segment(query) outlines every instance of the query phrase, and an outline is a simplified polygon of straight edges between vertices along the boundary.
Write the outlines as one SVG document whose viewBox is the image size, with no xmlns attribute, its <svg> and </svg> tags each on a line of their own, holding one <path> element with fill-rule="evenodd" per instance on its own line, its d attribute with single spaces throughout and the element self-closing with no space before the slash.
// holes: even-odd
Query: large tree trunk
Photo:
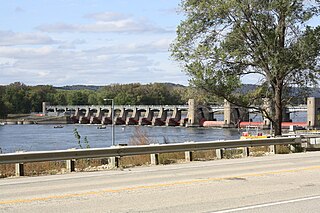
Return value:
<svg viewBox="0 0 320 213">
<path fill-rule="evenodd" d="M 282 67 L 280 66 L 277 71 L 278 76 L 275 80 L 274 99 L 275 105 L 275 109 L 274 126 L 275 136 L 281 136 L 282 132 L 281 126 L 282 120 L 282 92 L 283 88 Z M 284 9 L 283 9 L 279 11 L 279 15 L 278 32 L 278 50 L 281 56 L 281 50 L 283 50 L 285 46 L 285 36 L 286 26 L 285 19 L 286 17 Z M 281 61 L 281 58 L 277 59 Z"/>
<path fill-rule="evenodd" d="M 275 101 L 274 99 L 275 105 L 275 109 L 274 126 L 275 136 L 281 136 L 282 132 L 281 126 L 282 120 L 282 85 L 281 81 L 280 83 L 278 82 L 276 87 L 275 90 Z"/>
</svg>

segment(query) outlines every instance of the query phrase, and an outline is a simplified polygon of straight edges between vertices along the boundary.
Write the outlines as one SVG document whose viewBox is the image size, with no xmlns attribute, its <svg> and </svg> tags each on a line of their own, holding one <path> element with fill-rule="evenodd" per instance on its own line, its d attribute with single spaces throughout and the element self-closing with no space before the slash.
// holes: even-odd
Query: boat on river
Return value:
<svg viewBox="0 0 320 213">
<path fill-rule="evenodd" d="M 101 125 L 96 128 L 98 129 L 106 129 L 106 126 L 105 125 Z"/>
<path fill-rule="evenodd" d="M 58 125 L 54 126 L 54 128 L 63 128 L 65 126 L 61 125 Z"/>
<path fill-rule="evenodd" d="M 271 137 L 269 135 L 265 135 L 260 131 L 259 126 L 246 126 L 246 131 L 242 133 L 241 137 L 240 138 L 241 140 L 246 139 L 262 139 Z"/>
</svg>

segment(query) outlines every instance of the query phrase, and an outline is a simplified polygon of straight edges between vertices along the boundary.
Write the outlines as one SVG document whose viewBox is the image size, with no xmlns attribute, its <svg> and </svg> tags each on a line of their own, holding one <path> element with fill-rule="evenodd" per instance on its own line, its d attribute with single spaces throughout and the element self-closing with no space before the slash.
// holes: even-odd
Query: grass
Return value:
<svg viewBox="0 0 320 213">
<path fill-rule="evenodd" d="M 25 176 L 35 176 L 51 174 L 57 174 L 66 172 L 65 169 L 63 170 L 62 168 L 65 168 L 65 162 L 61 161 L 57 161 L 55 162 L 45 162 L 29 163 L 25 163 L 24 166 L 24 170 Z M 13 164 L 0 164 L 0 178 L 10 177 L 11 176 L 15 176 L 15 165 Z"/>
<path fill-rule="evenodd" d="M 287 145 L 276 145 L 276 154 L 289 154 L 291 152 L 289 146 Z"/>
<path fill-rule="evenodd" d="M 177 163 L 183 161 L 184 161 L 185 157 L 185 156 L 184 152 L 176 152 L 172 153 L 163 153 L 159 155 L 159 163 L 162 164 L 166 164 L 164 165 L 169 164 Z"/>
<path fill-rule="evenodd" d="M 255 157 L 265 156 L 267 152 L 268 154 L 269 150 L 269 146 L 260 146 L 258 147 L 253 147 L 249 148 L 250 150 L 250 156 Z"/>
<path fill-rule="evenodd" d="M 13 176 L 15 175 L 15 165 L 11 164 L 0 164 L 0 178 L 3 178 Z"/>
<path fill-rule="evenodd" d="M 216 159 L 216 151 L 214 150 L 207 150 L 203 151 L 198 151 L 193 153 L 193 159 L 196 161 L 203 161 L 212 160 Z"/>
<path fill-rule="evenodd" d="M 137 166 L 147 165 L 151 163 L 150 155 L 137 155 L 135 156 L 130 156 L 122 157 L 120 162 L 120 166 L 124 168 L 132 167 Z M 132 137 L 129 140 L 128 144 L 131 145 L 137 146 L 142 145 L 149 145 L 155 143 L 157 143 L 157 141 L 151 140 L 147 133 L 144 131 L 138 126 L 136 127 Z"/>
</svg>

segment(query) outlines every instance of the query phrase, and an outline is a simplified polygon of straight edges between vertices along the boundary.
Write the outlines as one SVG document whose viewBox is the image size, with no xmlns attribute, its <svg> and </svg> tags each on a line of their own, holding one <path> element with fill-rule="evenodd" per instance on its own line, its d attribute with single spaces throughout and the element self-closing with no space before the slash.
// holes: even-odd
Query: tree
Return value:
<svg viewBox="0 0 320 213">
<path fill-rule="evenodd" d="M 29 89 L 25 84 L 19 82 L 15 82 L 7 86 L 4 93 L 3 97 L 3 101 L 6 109 L 8 110 L 7 113 L 30 113 L 31 109 L 31 104 L 28 97 Z"/>
<path fill-rule="evenodd" d="M 68 92 L 59 90 L 55 93 L 54 94 L 53 99 L 53 103 L 51 104 L 56 105 L 68 105 L 67 98 L 67 93 Z"/>
<path fill-rule="evenodd" d="M 226 99 L 230 102 L 239 106 L 248 107 L 256 106 L 273 124 L 275 131 L 275 135 L 281 135 L 281 126 L 283 106 L 290 103 L 291 98 L 288 92 L 291 87 L 297 87 L 304 88 L 308 86 L 315 86 L 320 76 L 319 52 L 320 48 L 320 27 L 312 27 L 307 24 L 319 15 L 320 1 L 286 0 L 182 0 L 181 6 L 187 18 L 177 27 L 177 37 L 171 46 L 172 56 L 184 65 L 184 69 L 191 78 L 190 83 L 209 92 Z M 241 94 L 241 87 L 243 80 L 255 78 L 257 82 L 249 82 L 256 84 L 255 89 L 245 94 Z M 263 105 L 264 98 L 268 100 L 274 110 L 267 110 Z"/>
<path fill-rule="evenodd" d="M 29 99 L 31 106 L 31 111 L 34 112 L 41 112 L 42 110 L 42 102 L 51 102 L 53 99 L 54 95 L 53 94 L 57 91 L 50 85 L 39 85 L 37 86 L 29 87 L 30 92 L 29 93 Z"/>
<path fill-rule="evenodd" d="M 67 103 L 70 105 L 88 105 L 88 97 L 86 93 L 85 94 L 85 90 L 78 90 L 74 91 L 69 91 L 67 96 Z"/>
<path fill-rule="evenodd" d="M 7 110 L 5 105 L 3 99 L 5 92 L 5 88 L 4 86 L 0 86 L 0 118 L 5 118 L 7 114 Z"/>
</svg>

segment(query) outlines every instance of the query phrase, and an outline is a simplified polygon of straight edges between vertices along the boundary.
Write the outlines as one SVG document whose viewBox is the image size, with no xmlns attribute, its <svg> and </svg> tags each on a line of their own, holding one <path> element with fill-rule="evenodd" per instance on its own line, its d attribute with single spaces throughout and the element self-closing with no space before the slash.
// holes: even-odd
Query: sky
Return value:
<svg viewBox="0 0 320 213">
<path fill-rule="evenodd" d="M 169 46 L 176 36 L 176 29 L 183 17 L 178 11 L 180 0 L 12 0 L 8 1 L 2 0 L 0 10 L 1 17 L 0 28 L 0 85 L 7 85 L 14 82 L 21 82 L 27 85 L 51 85 L 58 86 L 82 84 L 87 85 L 100 85 L 136 83 L 144 84 L 158 82 L 169 82 L 184 85 L 188 85 L 188 76 L 182 71 L 180 65 L 170 57 Z"/>
</svg>

